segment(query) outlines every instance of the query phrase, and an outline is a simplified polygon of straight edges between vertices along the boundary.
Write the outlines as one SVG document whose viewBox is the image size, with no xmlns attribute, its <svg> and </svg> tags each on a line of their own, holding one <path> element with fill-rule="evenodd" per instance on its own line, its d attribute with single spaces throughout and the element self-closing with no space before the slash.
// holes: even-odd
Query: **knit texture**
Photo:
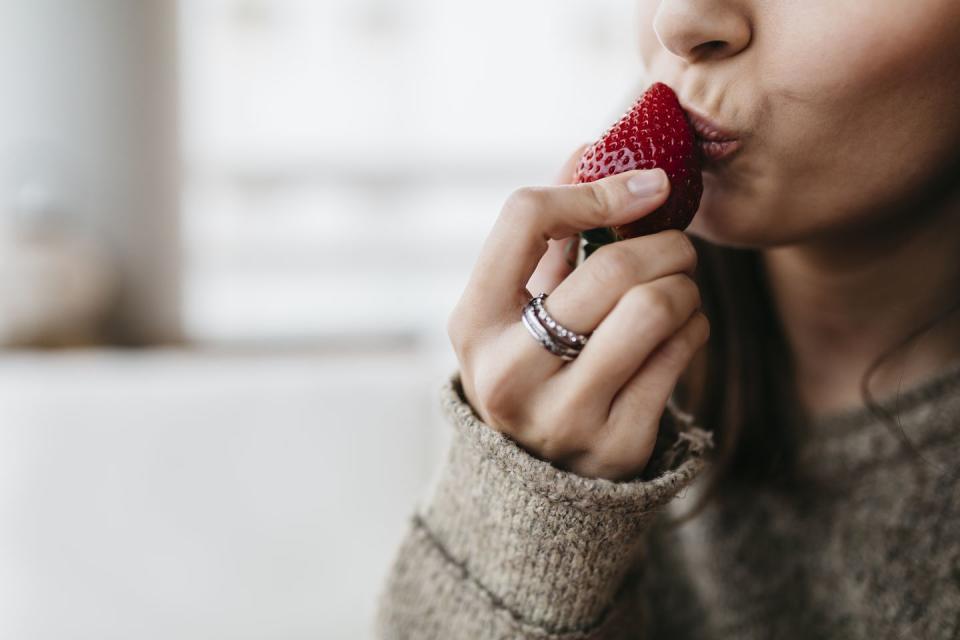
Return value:
<svg viewBox="0 0 960 640">
<path fill-rule="evenodd" d="M 830 416 L 810 424 L 801 452 L 805 477 L 794 491 L 728 483 L 703 514 L 680 527 L 668 528 L 666 515 L 679 514 L 682 494 L 698 495 L 711 437 L 670 404 L 664 414 L 655 454 L 643 476 L 627 483 L 583 478 L 531 456 L 511 440 L 483 423 L 465 400 L 458 373 L 453 374 L 440 392 L 443 410 L 455 431 L 449 454 L 430 493 L 417 509 L 381 592 L 376 625 L 379 638 L 518 638 L 610 640 L 624 638 L 957 638 L 960 627 L 960 476 L 955 461 L 960 449 L 960 366 L 960 362 L 925 383 L 881 403 L 917 447 L 919 456 L 906 452 L 899 438 L 866 410 Z"/>
</svg>

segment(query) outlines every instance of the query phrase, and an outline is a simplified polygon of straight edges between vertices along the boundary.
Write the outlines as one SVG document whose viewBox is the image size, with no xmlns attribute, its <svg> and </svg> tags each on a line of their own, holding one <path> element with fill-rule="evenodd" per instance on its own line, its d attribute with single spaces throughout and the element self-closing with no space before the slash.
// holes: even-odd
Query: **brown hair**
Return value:
<svg viewBox="0 0 960 640">
<path fill-rule="evenodd" d="M 699 424 L 714 434 L 716 445 L 710 480 L 696 505 L 672 523 L 679 524 L 696 516 L 716 493 L 724 481 L 758 481 L 797 489 L 801 487 L 801 475 L 796 458 L 799 429 L 805 417 L 796 396 L 792 360 L 772 298 L 760 251 L 722 247 L 691 236 L 699 255 L 696 279 L 701 290 L 704 312 L 711 321 L 711 336 L 706 347 L 706 369 L 699 384 L 687 384 L 682 380 L 677 389 L 678 400 L 691 411 Z M 912 332 L 875 359 L 861 380 L 861 392 L 865 406 L 881 419 L 918 458 L 922 458 L 902 430 L 897 419 L 876 402 L 869 390 L 870 379 L 884 361 L 960 308 L 953 307 Z"/>
</svg>

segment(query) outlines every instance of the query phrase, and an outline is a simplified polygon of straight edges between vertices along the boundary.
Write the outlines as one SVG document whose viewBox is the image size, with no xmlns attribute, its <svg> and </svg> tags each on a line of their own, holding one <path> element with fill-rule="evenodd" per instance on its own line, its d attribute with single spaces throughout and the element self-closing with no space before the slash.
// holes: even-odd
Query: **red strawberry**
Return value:
<svg viewBox="0 0 960 640">
<path fill-rule="evenodd" d="M 576 175 L 576 183 L 590 182 L 611 175 L 635 169 L 663 168 L 670 180 L 671 192 L 666 202 L 655 211 L 633 222 L 613 228 L 617 240 L 653 233 L 670 228 L 683 230 L 690 223 L 698 208 L 703 189 L 701 167 L 693 130 L 672 89 L 663 83 L 654 83 L 626 114 L 583 154 Z"/>
</svg>

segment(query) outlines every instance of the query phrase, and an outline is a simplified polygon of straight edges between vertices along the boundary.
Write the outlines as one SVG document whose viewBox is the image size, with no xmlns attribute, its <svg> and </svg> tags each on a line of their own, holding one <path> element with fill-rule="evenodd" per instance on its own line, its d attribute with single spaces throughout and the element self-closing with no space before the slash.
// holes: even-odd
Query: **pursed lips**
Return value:
<svg viewBox="0 0 960 640">
<path fill-rule="evenodd" d="M 685 111 L 694 130 L 697 145 L 700 149 L 703 159 L 707 164 L 716 163 L 730 157 L 740 149 L 742 145 L 741 141 L 735 134 L 725 130 L 705 116 L 698 113 L 694 110 L 684 106 Z"/>
</svg>

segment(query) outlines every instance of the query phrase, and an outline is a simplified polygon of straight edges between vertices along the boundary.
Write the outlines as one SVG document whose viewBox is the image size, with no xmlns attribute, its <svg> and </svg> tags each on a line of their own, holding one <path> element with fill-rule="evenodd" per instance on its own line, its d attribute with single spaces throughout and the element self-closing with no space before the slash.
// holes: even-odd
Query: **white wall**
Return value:
<svg viewBox="0 0 960 640">
<path fill-rule="evenodd" d="M 202 340 L 337 338 L 347 335 L 406 334 L 435 340 L 464 283 L 480 245 L 509 191 L 522 185 L 548 182 L 575 147 L 596 137 L 621 114 L 642 82 L 636 51 L 633 3 L 620 0 L 558 3 L 554 0 L 489 0 L 481 3 L 441 0 L 193 0 L 182 5 L 185 136 L 188 178 L 185 208 L 185 318 L 188 334 Z"/>
</svg>

